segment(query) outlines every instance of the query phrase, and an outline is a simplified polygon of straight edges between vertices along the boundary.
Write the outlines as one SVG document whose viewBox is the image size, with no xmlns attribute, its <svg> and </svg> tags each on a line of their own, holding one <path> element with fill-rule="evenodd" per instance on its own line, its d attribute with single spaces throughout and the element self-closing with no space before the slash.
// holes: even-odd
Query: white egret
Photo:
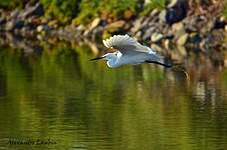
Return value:
<svg viewBox="0 0 227 150">
<path fill-rule="evenodd" d="M 119 67 L 123 65 L 130 64 L 152 63 L 153 63 L 164 66 L 165 67 L 171 67 L 171 65 L 164 62 L 164 57 L 160 55 L 152 49 L 146 46 L 144 46 L 139 43 L 134 39 L 126 34 L 127 35 L 115 35 L 109 38 L 110 39 L 103 40 L 103 44 L 108 48 L 112 48 L 118 50 L 112 53 L 108 53 L 100 57 L 95 58 L 90 60 L 101 60 L 99 59 L 107 60 L 107 63 L 108 67 L 113 68 Z"/>
</svg>

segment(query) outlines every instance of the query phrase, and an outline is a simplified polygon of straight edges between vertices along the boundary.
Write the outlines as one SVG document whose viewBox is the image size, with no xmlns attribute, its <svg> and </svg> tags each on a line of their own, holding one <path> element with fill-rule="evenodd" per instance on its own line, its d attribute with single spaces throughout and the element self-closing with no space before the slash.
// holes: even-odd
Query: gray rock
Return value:
<svg viewBox="0 0 227 150">
<path fill-rule="evenodd" d="M 133 26 L 131 30 L 132 33 L 135 33 L 140 30 L 143 19 L 144 18 L 140 18 L 136 20 L 133 24 Z"/>
<path fill-rule="evenodd" d="M 99 18 L 95 18 L 97 19 L 94 19 L 90 25 L 89 30 L 91 31 L 98 26 L 101 21 L 101 19 Z"/>
<path fill-rule="evenodd" d="M 21 18 L 25 18 L 32 15 L 40 16 L 44 15 L 44 12 L 42 6 L 41 7 L 40 3 L 36 3 L 35 6 L 32 6 L 28 5 L 30 4 L 26 5 L 25 11 L 20 15 Z"/>
<path fill-rule="evenodd" d="M 0 25 L 5 24 L 6 23 L 6 19 L 3 17 L 1 17 L 0 20 Z"/>
<path fill-rule="evenodd" d="M 44 27 L 42 26 L 44 25 L 39 25 L 39 27 L 38 25 L 36 29 L 37 31 L 38 32 L 42 32 Z"/>
<path fill-rule="evenodd" d="M 79 31 L 84 31 L 86 29 L 84 25 L 80 25 L 76 27 L 76 30 Z"/>
<path fill-rule="evenodd" d="M 186 32 L 185 34 L 178 38 L 177 43 L 177 45 L 181 46 L 185 45 L 188 39 L 188 35 L 189 36 Z"/>
<path fill-rule="evenodd" d="M 14 29 L 21 29 L 24 25 L 24 21 L 20 20 L 16 21 L 14 25 Z"/>
<path fill-rule="evenodd" d="M 38 32 L 49 31 L 51 29 L 46 25 L 39 25 L 38 27 L 37 25 L 36 31 Z"/>
<path fill-rule="evenodd" d="M 95 41 L 101 34 L 102 36 L 102 33 L 104 29 L 102 26 L 100 26 L 96 28 L 92 31 L 92 40 Z"/>
<path fill-rule="evenodd" d="M 197 32 L 198 31 L 196 25 L 197 21 L 196 17 L 187 17 L 187 18 L 183 20 L 185 21 L 183 21 L 185 25 L 185 30 L 188 32 Z"/>
<path fill-rule="evenodd" d="M 149 16 L 150 17 L 145 17 L 145 18 L 142 23 L 140 29 L 144 29 L 143 30 L 145 29 L 145 31 L 148 27 L 149 29 L 149 23 L 152 22 L 154 18 Z"/>
<path fill-rule="evenodd" d="M 224 61 L 224 67 L 227 67 L 227 57 Z"/>
<path fill-rule="evenodd" d="M 115 22 L 114 22 L 107 25 L 107 26 L 104 28 L 110 32 L 115 32 L 120 30 L 123 29 L 124 25 L 125 27 L 126 21 L 122 20 L 120 20 Z"/>
<path fill-rule="evenodd" d="M 210 20 L 207 22 L 207 27 L 205 27 L 207 30 L 209 32 L 214 29 L 219 29 L 218 24 L 218 22 L 216 27 L 216 20 L 214 19 Z"/>
<path fill-rule="evenodd" d="M 145 32 L 143 36 L 142 35 L 142 39 L 146 41 L 146 40 L 150 40 L 151 36 L 155 29 L 155 27 L 152 27 L 148 28 L 148 29 L 143 32 Z"/>
<path fill-rule="evenodd" d="M 156 51 L 158 52 L 162 52 L 163 50 L 164 49 L 159 46 L 160 45 L 155 44 L 151 44 L 150 47 Z"/>
<path fill-rule="evenodd" d="M 189 36 L 189 42 L 193 44 L 199 44 L 202 40 L 201 36 L 197 33 L 191 33 Z"/>
<path fill-rule="evenodd" d="M 153 21 L 148 24 L 149 27 L 154 26 L 156 27 L 157 25 L 157 21 L 155 24 Z"/>
<path fill-rule="evenodd" d="M 205 16 L 201 15 L 199 16 L 194 16 L 189 20 L 188 21 L 189 24 L 196 29 L 196 32 L 198 32 L 202 33 L 207 34 L 207 31 L 210 30 L 208 26 L 208 20 Z M 193 32 L 195 32 L 194 30 Z"/>
<path fill-rule="evenodd" d="M 187 0 L 178 0 L 173 4 L 176 4 L 167 9 L 166 16 L 165 14 L 165 19 L 166 23 L 170 24 L 170 25 L 176 22 L 178 22 L 182 20 L 186 17 L 188 9 L 188 4 Z"/>
<path fill-rule="evenodd" d="M 131 29 L 132 27 L 133 26 L 129 23 L 126 23 L 124 27 L 123 26 L 123 30 L 127 31 Z"/>
<path fill-rule="evenodd" d="M 90 33 L 90 30 L 85 30 L 83 34 L 83 36 L 88 37 Z"/>
<path fill-rule="evenodd" d="M 162 36 L 164 35 L 160 33 L 156 33 L 156 32 L 152 34 L 151 39 L 152 42 L 158 42 L 162 40 L 164 36 Z"/>
<path fill-rule="evenodd" d="M 6 31 L 10 31 L 14 29 L 15 22 L 14 21 L 10 21 L 6 23 L 5 28 Z"/>
<path fill-rule="evenodd" d="M 213 24 L 212 23 L 213 27 L 212 29 L 224 29 L 225 27 L 226 24 L 227 26 L 227 20 L 226 20 L 222 17 L 218 19 L 216 19 L 212 22 Z"/>
<path fill-rule="evenodd" d="M 157 16 L 159 14 L 159 10 L 158 9 L 154 9 L 150 14 L 149 16 L 152 17 Z"/>
<path fill-rule="evenodd" d="M 172 25 L 172 28 L 173 32 L 180 31 L 184 30 L 184 24 L 181 22 L 177 23 L 176 23 Z"/>
<path fill-rule="evenodd" d="M 166 39 L 164 42 L 164 46 L 166 49 L 170 49 L 170 40 Z"/>
<path fill-rule="evenodd" d="M 20 13 L 21 12 L 17 9 L 15 9 L 15 10 L 11 12 L 9 17 L 10 19 L 14 19 L 18 17 Z"/>
<path fill-rule="evenodd" d="M 176 23 L 172 25 L 172 30 L 171 31 L 175 38 L 176 39 L 177 39 L 183 35 L 184 35 L 186 31 L 185 32 L 184 24 L 181 22 L 177 23 Z"/>
<path fill-rule="evenodd" d="M 97 35 L 101 33 L 104 29 L 104 27 L 100 26 L 96 28 L 95 28 L 92 33 L 95 35 Z"/>
<path fill-rule="evenodd" d="M 162 10 L 159 15 L 159 20 L 162 22 L 166 22 L 166 18 L 167 10 Z"/>
<path fill-rule="evenodd" d="M 47 25 L 51 28 L 56 29 L 59 25 L 57 20 L 52 20 L 47 23 Z"/>
<path fill-rule="evenodd" d="M 135 34 L 135 38 L 141 40 L 142 33 L 143 32 L 139 31 Z"/>
<path fill-rule="evenodd" d="M 26 27 L 22 27 L 21 29 L 21 33 L 24 34 L 27 32 L 28 28 Z"/>
<path fill-rule="evenodd" d="M 186 48 L 183 46 L 179 45 L 177 48 L 178 51 L 181 56 L 186 56 L 187 54 Z"/>
</svg>

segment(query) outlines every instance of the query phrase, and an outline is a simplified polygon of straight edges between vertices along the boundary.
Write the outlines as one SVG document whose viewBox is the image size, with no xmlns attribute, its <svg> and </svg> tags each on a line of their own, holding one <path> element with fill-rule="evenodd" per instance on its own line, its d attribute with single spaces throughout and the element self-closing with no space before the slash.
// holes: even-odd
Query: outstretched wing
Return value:
<svg viewBox="0 0 227 150">
<path fill-rule="evenodd" d="M 127 35 L 115 35 L 109 38 L 110 39 L 103 40 L 103 44 L 108 48 L 113 48 L 118 50 L 123 54 L 129 53 L 133 51 L 140 52 L 147 52 L 145 53 L 152 51 L 151 49 L 145 46 L 144 46 L 137 42 L 137 41 L 126 34 Z"/>
</svg>

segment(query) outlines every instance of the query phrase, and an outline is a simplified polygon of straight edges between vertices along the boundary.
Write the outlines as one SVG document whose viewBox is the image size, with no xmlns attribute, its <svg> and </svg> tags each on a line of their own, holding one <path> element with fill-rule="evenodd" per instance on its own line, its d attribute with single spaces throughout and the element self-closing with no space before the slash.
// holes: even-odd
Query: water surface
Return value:
<svg viewBox="0 0 227 150">
<path fill-rule="evenodd" d="M 44 50 L 28 54 L 17 48 L 12 49 L 4 46 L 0 50 L 0 149 L 75 149 L 104 150 L 108 149 L 121 150 L 129 149 L 133 150 L 164 149 L 190 149 L 226 149 L 227 144 L 227 69 L 211 71 L 204 66 L 197 68 L 188 69 L 190 80 L 187 80 L 182 74 L 153 65 L 146 64 L 137 66 L 126 66 L 115 69 L 110 69 L 102 62 L 91 63 L 88 60 L 94 56 L 86 46 L 78 47 L 71 47 L 64 44 L 55 48 L 44 45 Z M 54 144 L 29 145 L 23 144 L 8 144 L 11 139 L 21 141 L 34 140 L 51 140 Z"/>
</svg>

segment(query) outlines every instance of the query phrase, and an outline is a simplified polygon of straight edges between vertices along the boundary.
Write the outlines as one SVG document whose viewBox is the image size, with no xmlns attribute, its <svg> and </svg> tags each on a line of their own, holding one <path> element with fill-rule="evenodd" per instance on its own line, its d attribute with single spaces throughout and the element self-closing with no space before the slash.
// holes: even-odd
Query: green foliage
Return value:
<svg viewBox="0 0 227 150">
<path fill-rule="evenodd" d="M 0 8 L 11 9 L 19 8 L 20 9 L 24 8 L 27 3 L 31 4 L 31 5 L 37 2 L 39 0 L 0 0 Z"/>
<path fill-rule="evenodd" d="M 22 8 L 24 5 L 26 1 L 27 0 L 0 0 L 0 7 L 11 9 L 14 8 Z"/>
<path fill-rule="evenodd" d="M 45 15 L 46 17 L 55 18 L 59 20 L 61 22 L 67 22 L 73 19 L 73 23 L 80 24 L 80 23 L 85 24 L 89 23 L 94 18 L 102 15 L 103 16 L 110 17 L 113 19 L 121 19 L 123 18 L 126 11 L 130 11 L 134 15 L 139 13 L 141 10 L 138 9 L 139 5 L 138 4 L 139 0 L 110 0 L 112 1 L 106 0 L 20 0 L 10 0 L 12 1 L 4 0 L 0 0 L 0 6 L 4 7 L 13 8 L 19 7 L 20 8 L 24 8 L 24 7 L 27 2 L 32 3 L 39 1 L 43 6 L 45 11 Z M 151 0 L 151 2 L 147 5 L 143 11 L 144 15 L 145 14 L 149 12 L 155 8 L 164 8 L 167 0 Z"/>
<path fill-rule="evenodd" d="M 129 10 L 133 12 L 135 12 L 137 7 L 137 3 L 136 0 L 111 0 L 113 1 L 106 0 L 102 0 L 100 4 L 100 8 L 99 8 L 101 13 L 111 13 L 115 16 L 123 17 L 122 16 L 125 10 Z"/>
<path fill-rule="evenodd" d="M 150 0 L 150 3 L 147 4 L 144 9 L 141 13 L 142 16 L 144 16 L 151 12 L 152 10 L 157 8 L 158 9 L 164 9 L 166 5 L 167 1 L 168 0 Z"/>
<path fill-rule="evenodd" d="M 137 9 L 137 4 L 136 0 L 110 0 L 112 1 L 106 0 L 92 0 L 94 1 L 86 0 L 82 0 L 80 4 L 80 10 L 78 16 L 74 21 L 77 23 L 87 23 L 91 20 L 98 16 L 102 15 L 103 14 L 107 14 L 105 15 L 111 14 L 112 17 L 117 18 L 119 19 L 123 17 L 124 13 L 126 10 L 130 10 L 133 13 L 135 13 Z"/>
<path fill-rule="evenodd" d="M 226 19 L 227 19 L 227 0 L 224 0 L 224 5 L 223 14 Z"/>
<path fill-rule="evenodd" d="M 57 18 L 59 21 L 64 22 L 68 21 L 70 19 L 74 18 L 78 12 L 78 8 L 80 3 L 80 0 L 40 0 L 45 10 L 46 14 L 46 16 L 51 17 Z"/>
<path fill-rule="evenodd" d="M 88 22 L 92 19 L 98 16 L 98 14 L 99 4 L 100 0 L 91 0 L 93 1 L 87 0 L 82 0 L 80 4 L 79 11 L 79 15 L 72 21 L 75 23 L 86 23 Z"/>
<path fill-rule="evenodd" d="M 5 0 L 0 0 L 0 7 L 5 7 L 9 6 L 11 1 Z"/>
</svg>

